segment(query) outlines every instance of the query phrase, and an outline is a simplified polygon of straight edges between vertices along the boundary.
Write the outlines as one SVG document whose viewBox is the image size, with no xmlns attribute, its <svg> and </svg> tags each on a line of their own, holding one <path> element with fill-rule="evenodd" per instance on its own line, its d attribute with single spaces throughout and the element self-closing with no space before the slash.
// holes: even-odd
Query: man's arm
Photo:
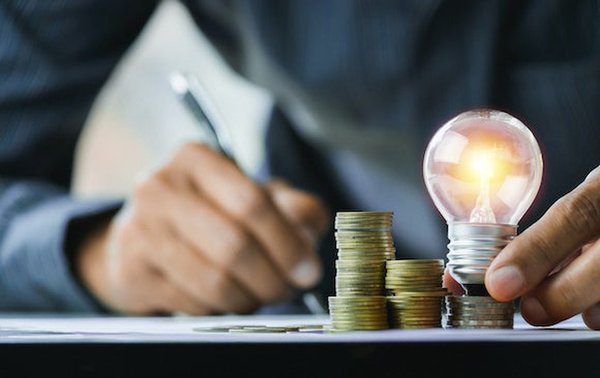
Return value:
<svg viewBox="0 0 600 378">
<path fill-rule="evenodd" d="M 316 240 L 328 223 L 327 211 L 316 197 L 278 182 L 261 185 L 250 179 L 228 159 L 205 146 L 191 143 L 181 147 L 169 162 L 139 180 L 132 194 L 115 216 L 115 204 L 76 202 L 66 194 L 72 161 L 73 148 L 85 116 L 96 93 L 153 8 L 145 0 L 134 2 L 81 0 L 77 2 L 28 3 L 1 7 L 0 28 L 5 28 L 0 44 L 3 64 L 0 68 L 12 77 L 0 86 L 0 122 L 5 148 L 0 148 L 0 171 L 4 179 L 0 194 L 0 265 L 0 308 L 15 310 L 96 310 L 102 308 L 127 313 L 144 314 L 182 312 L 201 314 L 252 311 L 262 304 L 283 299 L 291 287 L 306 288 L 315 284 L 321 276 L 320 262 L 315 252 Z"/>
<path fill-rule="evenodd" d="M 76 143 L 93 100 L 123 54 L 138 34 L 156 6 L 156 2 L 147 0 L 120 1 L 116 0 L 47 1 L 9 0 L 0 3 L 0 132 L 0 310 L 92 311 L 100 309 L 73 277 L 66 249 L 71 241 L 66 235 L 119 207 L 115 202 L 78 202 L 68 195 Z"/>
</svg>

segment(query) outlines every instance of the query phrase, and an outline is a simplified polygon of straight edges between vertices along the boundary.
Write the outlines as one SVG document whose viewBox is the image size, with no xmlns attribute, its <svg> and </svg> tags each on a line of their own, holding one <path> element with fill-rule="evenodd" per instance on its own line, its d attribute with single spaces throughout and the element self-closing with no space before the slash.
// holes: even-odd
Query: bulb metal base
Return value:
<svg viewBox="0 0 600 378">
<path fill-rule="evenodd" d="M 491 263 L 497 255 L 509 242 L 513 240 L 517 233 L 517 225 L 477 223 L 450 223 L 448 226 L 448 237 L 450 241 L 448 245 L 448 269 L 453 278 L 464 287 L 476 285 L 484 285 L 485 274 Z"/>
</svg>

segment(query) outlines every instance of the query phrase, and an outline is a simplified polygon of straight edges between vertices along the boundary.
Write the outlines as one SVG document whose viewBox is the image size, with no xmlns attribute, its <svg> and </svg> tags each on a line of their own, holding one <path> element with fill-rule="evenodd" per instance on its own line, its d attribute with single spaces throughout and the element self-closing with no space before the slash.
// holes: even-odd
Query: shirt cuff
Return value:
<svg viewBox="0 0 600 378">
<path fill-rule="evenodd" d="M 117 211 L 123 202 L 114 200 L 94 201 L 78 201 L 68 196 L 60 196 L 33 207 L 15 216 L 11 221 L 2 244 L 0 262 L 0 308 L 12 311 L 40 311 L 101 312 L 105 310 L 78 281 L 72 271 L 66 249 L 69 227 L 76 220 L 89 219 L 106 216 Z"/>
</svg>

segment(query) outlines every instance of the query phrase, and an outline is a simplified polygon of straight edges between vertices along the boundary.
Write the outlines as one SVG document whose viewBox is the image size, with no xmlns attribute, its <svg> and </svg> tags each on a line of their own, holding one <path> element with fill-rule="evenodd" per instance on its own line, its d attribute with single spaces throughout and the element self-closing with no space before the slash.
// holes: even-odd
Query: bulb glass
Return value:
<svg viewBox="0 0 600 378">
<path fill-rule="evenodd" d="M 520 121 L 508 113 L 487 109 L 479 109 L 461 114 L 444 124 L 432 138 L 425 153 L 423 170 L 425 182 L 430 195 L 437 208 L 449 224 L 457 222 L 516 225 L 535 199 L 541 183 L 543 168 L 542 156 L 537 142 L 531 131 Z"/>
</svg>

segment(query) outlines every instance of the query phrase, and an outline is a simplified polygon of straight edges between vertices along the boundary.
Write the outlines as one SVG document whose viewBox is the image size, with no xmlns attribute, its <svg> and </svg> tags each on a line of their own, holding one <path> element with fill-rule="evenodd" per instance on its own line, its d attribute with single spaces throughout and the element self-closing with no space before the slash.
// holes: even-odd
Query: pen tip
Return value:
<svg viewBox="0 0 600 378">
<path fill-rule="evenodd" d="M 185 93 L 187 91 L 188 87 L 187 79 L 185 77 L 181 72 L 178 71 L 172 72 L 169 77 L 169 81 L 172 88 L 176 93 L 181 94 Z"/>
</svg>

